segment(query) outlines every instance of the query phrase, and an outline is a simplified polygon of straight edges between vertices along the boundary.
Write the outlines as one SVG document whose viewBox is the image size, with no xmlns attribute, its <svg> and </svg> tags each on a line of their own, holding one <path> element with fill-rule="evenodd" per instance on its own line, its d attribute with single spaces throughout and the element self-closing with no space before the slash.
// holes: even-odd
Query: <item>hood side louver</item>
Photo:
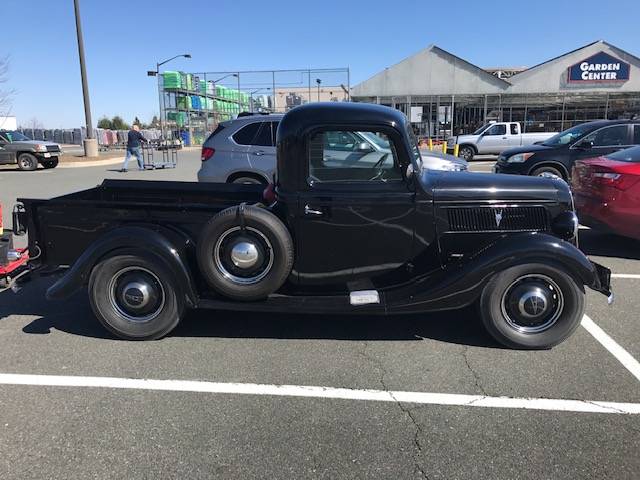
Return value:
<svg viewBox="0 0 640 480">
<path fill-rule="evenodd" d="M 525 207 L 507 207 L 493 206 L 489 207 L 464 207 L 448 208 L 447 213 L 450 232 L 475 232 L 498 231 L 545 231 L 549 229 L 549 222 L 545 208 L 537 206 Z"/>
</svg>

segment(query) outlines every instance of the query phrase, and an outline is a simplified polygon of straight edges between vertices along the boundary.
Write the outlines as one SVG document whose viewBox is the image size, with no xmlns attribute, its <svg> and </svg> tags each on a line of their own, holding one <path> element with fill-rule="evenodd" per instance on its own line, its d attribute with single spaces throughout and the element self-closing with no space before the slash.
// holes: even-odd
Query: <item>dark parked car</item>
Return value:
<svg viewBox="0 0 640 480">
<path fill-rule="evenodd" d="M 538 176 L 543 175 L 554 175 L 569 181 L 572 168 L 576 160 L 606 155 L 614 152 L 640 143 L 640 120 L 633 121 L 623 120 L 603 120 L 581 124 L 564 131 L 556 135 L 540 144 L 506 150 L 499 157 L 494 169 L 495 173 L 503 173 Z"/>
<path fill-rule="evenodd" d="M 605 156 L 576 162 L 572 177 L 575 203 L 581 223 L 593 228 L 606 231 L 640 240 L 640 145 Z"/>
<path fill-rule="evenodd" d="M 54 168 L 58 165 L 59 157 L 62 153 L 60 146 L 52 142 L 36 140 L 32 140 L 21 133 L 16 131 L 0 130 L 0 165 L 13 164 L 17 164 L 20 170 L 35 170 L 40 162 L 45 169 Z"/>
<path fill-rule="evenodd" d="M 156 339 L 172 331 L 189 308 L 346 314 L 400 314 L 455 309 L 477 304 L 487 330 L 501 343 L 516 348 L 548 348 L 565 340 L 579 326 L 584 310 L 584 285 L 610 296 L 610 270 L 589 261 L 575 245 L 578 225 L 568 184 L 555 179 L 435 171 L 425 168 L 409 122 L 400 111 L 376 105 L 353 103 L 314 103 L 292 109 L 281 119 L 277 132 L 277 184 L 266 189 L 258 185 L 108 180 L 98 187 L 49 200 L 21 199 L 14 221 L 14 232 L 28 232 L 32 268 L 48 271 L 59 266 L 72 266 L 46 293 L 49 298 L 65 298 L 86 285 L 96 318 L 113 333 L 127 339 Z M 390 151 L 367 165 L 326 158 L 326 138 L 345 131 L 370 132 L 389 142 Z"/>
</svg>

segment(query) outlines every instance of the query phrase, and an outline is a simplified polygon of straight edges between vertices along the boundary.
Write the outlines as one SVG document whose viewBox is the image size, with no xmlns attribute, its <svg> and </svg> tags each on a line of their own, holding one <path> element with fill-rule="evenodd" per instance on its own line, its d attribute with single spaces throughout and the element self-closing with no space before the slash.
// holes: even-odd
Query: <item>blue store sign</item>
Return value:
<svg viewBox="0 0 640 480">
<path fill-rule="evenodd" d="M 629 80 L 630 76 L 630 65 L 604 52 L 600 52 L 588 58 L 569 67 L 568 72 L 568 82 L 589 82 L 593 83 L 622 82 Z"/>
</svg>

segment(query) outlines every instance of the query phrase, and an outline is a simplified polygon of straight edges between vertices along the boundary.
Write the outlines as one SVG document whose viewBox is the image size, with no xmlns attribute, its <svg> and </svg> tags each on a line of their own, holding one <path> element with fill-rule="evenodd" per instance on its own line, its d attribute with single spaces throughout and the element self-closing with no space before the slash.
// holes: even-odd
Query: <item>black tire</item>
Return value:
<svg viewBox="0 0 640 480">
<path fill-rule="evenodd" d="M 475 154 L 475 149 L 472 147 L 468 145 L 464 145 L 460 147 L 459 146 L 458 156 L 466 161 L 470 161 L 474 158 Z"/>
<path fill-rule="evenodd" d="M 585 305 L 583 286 L 577 284 L 573 277 L 553 265 L 532 263 L 512 267 L 493 276 L 484 288 L 479 303 L 480 311 L 485 328 L 497 341 L 508 347 L 518 349 L 547 349 L 559 344 L 568 338 L 579 326 L 583 316 Z M 541 291 L 546 301 L 539 301 Z M 523 301 L 530 293 L 534 296 Z M 536 314 L 538 307 L 543 309 Z M 538 316 L 533 318 L 532 312 Z"/>
<path fill-rule="evenodd" d="M 291 272 L 294 256 L 293 244 L 291 236 L 286 227 L 276 216 L 267 210 L 253 206 L 240 206 L 229 208 L 220 212 L 207 223 L 199 236 L 197 248 L 197 258 L 200 269 L 207 282 L 214 290 L 231 299 L 243 301 L 251 301 L 265 298 L 282 286 Z M 238 211 L 243 208 L 244 227 Z M 241 260 L 237 255 L 246 255 Z"/>
<path fill-rule="evenodd" d="M 45 169 L 52 169 L 57 167 L 59 162 L 58 157 L 47 160 L 42 161 L 42 164 Z"/>
<path fill-rule="evenodd" d="M 249 175 L 251 174 L 245 174 L 247 175 L 242 175 L 229 179 L 229 183 L 242 184 L 262 185 L 265 186 L 268 184 L 265 179 L 257 176 Z"/>
<path fill-rule="evenodd" d="M 91 272 L 88 288 L 90 302 L 93 312 L 104 327 L 118 337 L 129 340 L 151 340 L 163 337 L 175 328 L 183 317 L 185 309 L 184 301 L 174 277 L 161 262 L 151 257 L 132 255 L 119 255 L 110 257 L 100 262 Z M 147 305 L 141 305 L 146 296 L 140 288 L 135 288 L 140 285 L 147 285 Z M 139 304 L 132 307 L 127 301 Z"/>
<path fill-rule="evenodd" d="M 29 153 L 23 153 L 18 156 L 17 162 L 19 169 L 25 171 L 32 171 L 37 169 L 38 163 L 38 159 L 33 155 Z"/>
<path fill-rule="evenodd" d="M 533 170 L 531 173 L 531 176 L 544 176 L 544 174 L 550 174 L 566 181 L 567 179 L 565 174 L 558 168 L 550 166 L 544 166 Z"/>
</svg>

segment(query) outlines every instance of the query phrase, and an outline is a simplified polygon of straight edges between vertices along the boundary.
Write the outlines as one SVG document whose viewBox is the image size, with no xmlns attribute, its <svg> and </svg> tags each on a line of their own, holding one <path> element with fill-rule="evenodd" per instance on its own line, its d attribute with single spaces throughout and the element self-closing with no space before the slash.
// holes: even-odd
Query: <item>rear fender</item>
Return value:
<svg viewBox="0 0 640 480">
<path fill-rule="evenodd" d="M 103 258 L 118 254 L 134 254 L 151 255 L 168 267 L 176 279 L 176 283 L 184 296 L 188 306 L 193 307 L 197 305 L 198 298 L 195 283 L 188 267 L 186 251 L 191 247 L 191 241 L 182 234 L 169 229 L 152 226 L 129 226 L 115 229 L 104 235 L 89 246 L 66 273 L 66 274 L 47 290 L 46 297 L 50 299 L 65 299 L 87 284 L 92 270 Z"/>
<path fill-rule="evenodd" d="M 607 296 L 611 295 L 609 283 L 610 272 L 606 268 L 593 263 L 577 248 L 568 242 L 547 234 L 534 232 L 504 235 L 484 249 L 465 259 L 448 265 L 437 273 L 426 276 L 407 287 L 385 293 L 390 312 L 418 312 L 432 310 L 445 310 L 465 307 L 475 302 L 490 278 L 510 267 L 527 263 L 543 263 L 556 266 L 573 277 L 578 285 L 586 286 Z"/>
</svg>

